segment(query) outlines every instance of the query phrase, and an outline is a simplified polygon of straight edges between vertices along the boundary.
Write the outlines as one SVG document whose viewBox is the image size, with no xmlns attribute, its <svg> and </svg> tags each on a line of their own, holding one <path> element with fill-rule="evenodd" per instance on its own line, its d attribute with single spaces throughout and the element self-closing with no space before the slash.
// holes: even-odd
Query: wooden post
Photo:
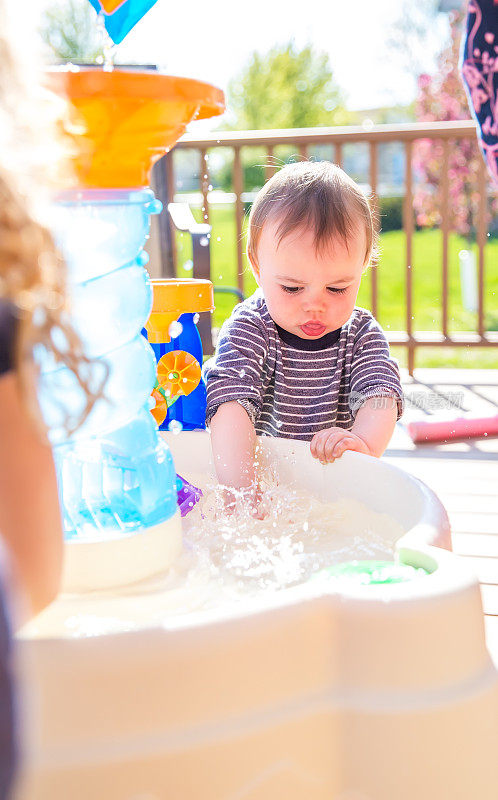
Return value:
<svg viewBox="0 0 498 800">
<path fill-rule="evenodd" d="M 448 173 L 449 165 L 449 140 L 443 140 L 443 157 L 441 169 L 441 187 L 442 201 L 441 205 L 442 233 L 442 330 L 444 338 L 448 339 L 448 256 L 449 234 L 449 177 Z"/>
<path fill-rule="evenodd" d="M 236 247 L 237 265 L 237 285 L 239 290 L 243 292 L 243 277 L 242 230 L 243 206 L 242 200 L 243 184 L 243 174 L 240 148 L 234 148 L 233 176 L 233 184 L 235 196 Z"/>
<path fill-rule="evenodd" d="M 160 159 L 153 167 L 153 183 L 156 195 L 163 205 L 163 210 L 158 218 L 158 225 L 160 245 L 161 271 L 161 276 L 165 278 L 171 278 L 176 276 L 176 250 L 174 234 L 168 210 L 168 204 L 173 201 L 174 189 L 174 182 L 172 164 L 172 153 L 170 152 Z"/>
<path fill-rule="evenodd" d="M 405 144 L 405 186 L 404 217 L 403 224 L 406 240 L 406 329 L 408 340 L 408 373 L 413 376 L 415 363 L 415 351 L 413 339 L 413 267 L 412 260 L 413 254 L 412 250 L 414 225 L 413 218 L 413 199 L 412 176 L 412 142 L 408 140 Z"/>
<path fill-rule="evenodd" d="M 208 199 L 209 185 L 208 156 L 206 148 L 200 151 L 200 173 L 199 177 L 200 183 L 200 187 L 203 199 L 202 204 L 202 216 L 203 214 L 202 222 L 209 224 L 209 204 Z"/>
<path fill-rule="evenodd" d="M 379 223 L 379 205 L 377 193 L 378 175 L 378 147 L 376 142 L 370 142 L 370 176 L 371 198 L 371 204 L 373 215 L 374 228 L 376 235 L 378 235 Z M 375 255 L 371 260 L 370 272 L 371 284 L 371 308 L 373 316 L 377 318 L 378 310 L 378 297 L 377 274 L 378 260 Z"/>
<path fill-rule="evenodd" d="M 487 236 L 487 174 L 485 165 L 482 157 L 479 158 L 478 179 L 479 205 L 478 209 L 477 232 L 478 258 L 478 332 L 481 339 L 485 337 L 485 306 L 484 302 L 485 264 L 485 248 Z"/>
</svg>

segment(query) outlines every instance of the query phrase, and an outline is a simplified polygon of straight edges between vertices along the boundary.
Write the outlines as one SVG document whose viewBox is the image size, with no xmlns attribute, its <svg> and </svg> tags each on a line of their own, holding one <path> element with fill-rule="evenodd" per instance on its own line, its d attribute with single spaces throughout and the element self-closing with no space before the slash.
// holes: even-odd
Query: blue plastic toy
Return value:
<svg viewBox="0 0 498 800">
<path fill-rule="evenodd" d="M 119 44 L 128 34 L 131 30 L 158 0 L 89 0 L 91 4 L 98 13 L 103 15 L 105 27 L 109 36 L 115 44 Z"/>
<path fill-rule="evenodd" d="M 143 333 L 149 340 L 157 361 L 157 381 L 152 395 L 155 402 L 152 413 L 161 430 L 174 428 L 175 421 L 183 430 L 205 429 L 206 389 L 201 376 L 201 367 L 203 359 L 202 344 L 196 323 L 199 313 L 212 311 L 214 307 L 213 300 L 213 287 L 211 281 L 198 279 L 162 279 L 152 280 L 153 294 L 153 309 Z"/>
<path fill-rule="evenodd" d="M 152 307 L 152 293 L 149 278 L 144 267 L 147 257 L 142 248 L 149 229 L 151 215 L 159 213 L 162 207 L 150 190 L 80 190 L 67 193 L 60 200 L 54 233 L 68 264 L 73 309 L 72 320 L 79 333 L 86 353 L 94 359 L 87 368 L 89 385 L 101 379 L 103 370 L 108 370 L 104 394 L 96 403 L 90 414 L 74 435 L 68 438 L 65 425 L 72 415 L 77 418 L 86 403 L 86 398 L 72 371 L 55 363 L 43 352 L 37 354 L 41 368 L 40 385 L 40 406 L 52 440 L 60 487 L 66 539 L 85 539 L 98 535 L 112 537 L 141 531 L 171 518 L 177 511 L 177 481 L 171 453 L 159 435 L 150 410 L 150 394 L 156 379 L 156 365 L 153 352 L 140 332 Z"/>
</svg>

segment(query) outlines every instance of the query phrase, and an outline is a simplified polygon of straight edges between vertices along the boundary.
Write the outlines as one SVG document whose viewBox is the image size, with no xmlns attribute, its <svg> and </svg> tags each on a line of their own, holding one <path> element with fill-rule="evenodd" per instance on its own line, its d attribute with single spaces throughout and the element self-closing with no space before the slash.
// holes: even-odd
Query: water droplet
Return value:
<svg viewBox="0 0 498 800">
<path fill-rule="evenodd" d="M 178 321 L 173 321 L 170 325 L 168 330 L 170 338 L 178 338 L 183 331 L 183 325 Z"/>
<path fill-rule="evenodd" d="M 180 421 L 176 420 L 171 420 L 168 425 L 168 430 L 175 435 L 179 434 L 183 429 L 182 423 Z"/>
<path fill-rule="evenodd" d="M 163 206 L 162 202 L 155 198 L 154 200 L 150 202 L 147 208 L 148 213 L 152 215 L 156 215 L 160 214 L 163 208 Z"/>
<path fill-rule="evenodd" d="M 209 240 L 208 237 L 204 236 L 200 238 L 199 243 L 200 245 L 204 247 L 208 245 L 209 244 Z"/>
<path fill-rule="evenodd" d="M 185 261 L 183 267 L 184 270 L 189 271 L 189 272 L 193 270 L 193 261 L 189 259 L 190 260 Z"/>
</svg>

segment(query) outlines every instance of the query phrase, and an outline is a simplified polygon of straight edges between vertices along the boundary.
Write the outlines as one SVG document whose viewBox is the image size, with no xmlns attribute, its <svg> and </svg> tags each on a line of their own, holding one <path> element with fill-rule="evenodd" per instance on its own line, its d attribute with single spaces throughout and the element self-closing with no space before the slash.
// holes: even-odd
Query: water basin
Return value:
<svg viewBox="0 0 498 800">
<path fill-rule="evenodd" d="M 479 585 L 465 563 L 446 549 L 451 541 L 446 513 L 434 494 L 416 479 L 381 461 L 350 452 L 327 468 L 312 460 L 306 443 L 265 438 L 261 442 L 261 460 L 277 477 L 279 486 L 346 510 L 349 503 L 381 524 L 377 555 L 388 545 L 401 563 L 420 570 L 414 580 L 366 583 L 332 575 L 308 580 L 308 573 L 282 584 L 247 581 L 254 591 L 229 592 L 216 604 L 200 579 L 188 587 L 163 576 L 111 592 L 63 596 L 21 632 L 19 646 L 36 688 L 37 704 L 31 706 L 28 759 L 20 791 L 23 798 L 62 799 L 163 797 L 211 800 L 223 798 L 328 798 L 367 797 L 372 800 L 418 800 L 430 790 L 433 797 L 492 799 L 496 783 L 494 751 L 498 733 L 498 679 L 485 646 Z M 209 434 L 194 432 L 166 435 L 178 472 L 188 479 L 211 474 Z M 186 522 L 183 559 L 196 541 L 193 524 Z M 321 551 L 315 560 L 318 573 L 326 560 Z M 330 559 L 341 561 L 340 550 Z"/>
</svg>

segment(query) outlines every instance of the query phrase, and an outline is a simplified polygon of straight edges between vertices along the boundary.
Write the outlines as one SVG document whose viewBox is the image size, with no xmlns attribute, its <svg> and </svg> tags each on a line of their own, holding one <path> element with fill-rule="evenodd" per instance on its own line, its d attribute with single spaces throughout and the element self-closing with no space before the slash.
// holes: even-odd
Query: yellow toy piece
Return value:
<svg viewBox="0 0 498 800">
<path fill-rule="evenodd" d="M 157 367 L 157 379 L 160 388 L 164 390 L 170 405 L 173 400 L 180 396 L 187 396 L 199 385 L 201 378 L 201 368 L 198 361 L 188 352 L 180 350 L 175 350 L 167 353 L 160 358 Z"/>
<path fill-rule="evenodd" d="M 100 0 L 100 3 L 104 11 L 109 14 L 113 13 L 116 10 L 122 5 L 124 4 L 124 0 Z"/>
<path fill-rule="evenodd" d="M 175 321 L 184 313 L 200 313 L 214 310 L 214 295 L 211 281 L 203 279 L 153 279 L 151 283 L 153 288 L 153 304 L 152 311 L 146 325 L 148 341 L 152 344 L 169 343 L 171 339 L 169 331 L 171 324 Z"/>
</svg>

